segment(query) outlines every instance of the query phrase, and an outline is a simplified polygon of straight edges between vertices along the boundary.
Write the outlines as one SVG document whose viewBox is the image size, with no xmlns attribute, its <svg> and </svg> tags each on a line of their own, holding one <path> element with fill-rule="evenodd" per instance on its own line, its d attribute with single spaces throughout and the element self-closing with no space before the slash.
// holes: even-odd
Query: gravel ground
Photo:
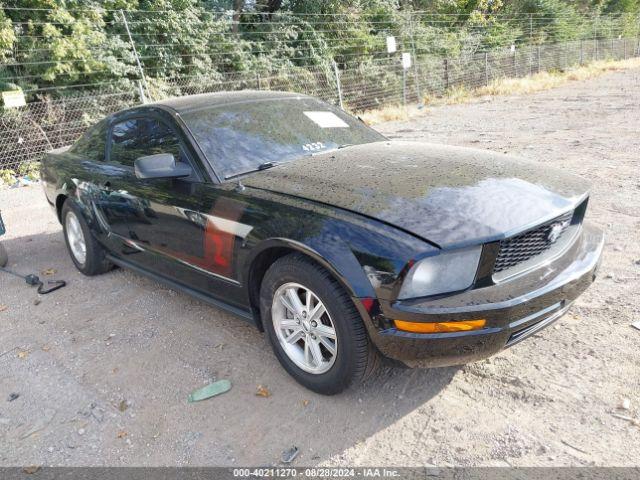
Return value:
<svg viewBox="0 0 640 480">
<path fill-rule="evenodd" d="M 529 466 L 599 465 L 634 466 L 640 457 L 640 424 L 623 418 L 640 418 L 640 332 L 629 325 L 640 317 L 640 183 L 638 157 L 640 150 L 640 70 L 628 70 L 534 95 L 484 99 L 470 104 L 432 108 L 418 119 L 378 126 L 388 136 L 471 146 L 518 154 L 580 174 L 594 183 L 588 218 L 607 231 L 607 245 L 599 280 L 555 326 L 486 361 L 459 368 L 424 370 L 385 369 L 363 386 L 336 397 L 320 397 L 300 387 L 279 367 L 263 335 L 237 318 L 129 272 L 120 270 L 88 279 L 76 272 L 67 254 L 59 226 L 38 186 L 0 190 L 0 205 L 9 230 L 4 240 L 13 270 L 48 273 L 68 281 L 68 288 L 41 298 L 20 280 L 1 273 L 0 279 L 0 349 L 0 465 L 270 465 L 278 463 L 282 451 L 296 444 L 301 451 L 294 465 L 333 464 L 378 465 L 506 465 Z M 185 400 L 192 390 L 220 377 L 232 380 L 230 393 L 195 405 Z M 268 399 L 254 395 L 259 384 L 272 392 Z"/>
</svg>

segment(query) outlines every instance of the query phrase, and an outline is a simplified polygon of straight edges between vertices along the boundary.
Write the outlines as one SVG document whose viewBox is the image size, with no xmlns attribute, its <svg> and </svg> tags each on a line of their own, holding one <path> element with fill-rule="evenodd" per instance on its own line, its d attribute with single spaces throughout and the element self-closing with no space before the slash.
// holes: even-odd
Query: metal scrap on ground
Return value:
<svg viewBox="0 0 640 480">
<path fill-rule="evenodd" d="M 292 446 L 290 449 L 286 450 L 282 453 L 281 460 L 283 463 L 287 464 L 292 462 L 297 456 L 299 452 L 299 450 L 296 446 Z"/>
</svg>

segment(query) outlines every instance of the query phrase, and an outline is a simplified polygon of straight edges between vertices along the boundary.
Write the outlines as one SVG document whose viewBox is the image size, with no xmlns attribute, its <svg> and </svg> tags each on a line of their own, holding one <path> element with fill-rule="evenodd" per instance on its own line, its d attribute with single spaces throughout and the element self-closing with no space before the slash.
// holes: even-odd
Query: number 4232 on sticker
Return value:
<svg viewBox="0 0 640 480">
<path fill-rule="evenodd" d="M 325 145 L 321 142 L 317 142 L 313 143 L 304 144 L 301 148 L 305 151 L 316 151 L 321 150 L 325 148 Z"/>
</svg>

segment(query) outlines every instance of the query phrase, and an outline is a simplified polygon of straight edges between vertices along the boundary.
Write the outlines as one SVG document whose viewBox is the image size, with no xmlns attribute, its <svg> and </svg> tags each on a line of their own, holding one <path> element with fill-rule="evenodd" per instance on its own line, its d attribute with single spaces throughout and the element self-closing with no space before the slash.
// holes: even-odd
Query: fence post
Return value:
<svg viewBox="0 0 640 480">
<path fill-rule="evenodd" d="M 334 59 L 333 61 L 332 59 L 333 66 L 336 82 L 338 99 L 340 108 L 344 109 L 343 101 L 343 97 L 339 72 L 337 64 Z"/>
<path fill-rule="evenodd" d="M 444 81 L 445 91 L 449 89 L 449 78 L 448 63 L 448 59 L 444 58 L 443 62 L 444 72 Z"/>
<path fill-rule="evenodd" d="M 530 59 L 529 65 L 530 69 L 529 70 L 529 74 L 530 76 L 533 72 L 533 28 L 532 13 L 530 13 L 529 16 L 530 31 L 529 40 L 529 61 Z"/>
<path fill-rule="evenodd" d="M 540 46 L 538 43 L 537 48 L 537 73 L 540 73 Z"/>
<path fill-rule="evenodd" d="M 610 57 L 614 59 L 616 58 L 615 54 L 614 39 L 612 35 L 611 40 L 611 55 Z"/>
<path fill-rule="evenodd" d="M 489 73 L 488 56 L 488 52 L 485 51 L 485 55 L 484 53 L 485 59 L 485 86 L 488 86 L 489 84 Z"/>
<path fill-rule="evenodd" d="M 149 95 L 149 90 L 148 86 L 142 65 L 135 46 L 124 11 L 121 8 L 120 11 L 127 35 L 129 39 L 130 43 L 136 62 L 140 77 L 139 85 L 142 103 L 146 103 L 147 100 L 143 90 L 141 87 L 144 86 L 147 93 Z"/>
<path fill-rule="evenodd" d="M 403 65 L 402 70 L 402 74 L 403 102 L 403 106 L 407 107 L 406 106 L 407 101 L 406 90 L 406 72 L 407 70 Z"/>
<path fill-rule="evenodd" d="M 514 74 L 513 76 L 517 78 L 518 77 L 517 60 L 516 53 L 517 55 L 517 50 L 514 44 L 513 55 L 513 68 Z"/>
<path fill-rule="evenodd" d="M 261 77 L 259 72 L 256 72 L 256 86 L 258 90 L 261 90 Z"/>
<path fill-rule="evenodd" d="M 418 99 L 418 103 L 422 105 L 423 101 L 420 85 L 419 71 L 418 62 L 418 58 L 416 54 L 415 42 L 414 37 L 414 32 L 413 21 L 410 15 L 409 22 L 411 38 L 412 54 L 413 58 L 414 70 L 415 81 L 416 91 Z"/>
<path fill-rule="evenodd" d="M 581 38 L 580 43 L 580 60 L 579 62 L 582 67 L 583 63 L 583 41 Z"/>
<path fill-rule="evenodd" d="M 139 93 L 141 100 L 142 103 L 146 105 L 147 101 L 143 86 L 141 80 L 137 80 L 136 82 L 137 84 Z"/>
<path fill-rule="evenodd" d="M 627 44 L 626 37 L 624 37 L 623 40 L 623 57 L 626 61 L 627 57 Z"/>
<path fill-rule="evenodd" d="M 597 17 L 594 21 L 594 34 L 595 54 L 595 59 L 597 62 L 598 58 L 598 47 L 597 28 Z"/>
</svg>

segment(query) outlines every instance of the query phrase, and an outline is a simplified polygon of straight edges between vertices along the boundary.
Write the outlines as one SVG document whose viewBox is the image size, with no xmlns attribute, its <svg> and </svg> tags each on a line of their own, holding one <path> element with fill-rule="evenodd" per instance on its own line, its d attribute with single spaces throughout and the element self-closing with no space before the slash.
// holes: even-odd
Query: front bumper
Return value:
<svg viewBox="0 0 640 480">
<path fill-rule="evenodd" d="M 559 318 L 567 311 L 571 304 L 595 279 L 602 253 L 604 241 L 603 233 L 594 227 L 585 224 L 580 235 L 572 246 L 559 257 L 526 274 L 487 287 L 470 290 L 438 299 L 405 301 L 398 301 L 381 305 L 382 315 L 373 323 L 389 326 L 394 319 L 416 322 L 436 322 L 481 319 L 487 320 L 484 329 L 473 331 L 446 333 L 420 334 L 404 332 L 393 328 L 377 328 L 371 324 L 369 331 L 372 340 L 383 355 L 402 362 L 411 367 L 420 366 L 430 367 L 463 364 L 482 359 L 516 343 L 537 332 Z"/>
</svg>

